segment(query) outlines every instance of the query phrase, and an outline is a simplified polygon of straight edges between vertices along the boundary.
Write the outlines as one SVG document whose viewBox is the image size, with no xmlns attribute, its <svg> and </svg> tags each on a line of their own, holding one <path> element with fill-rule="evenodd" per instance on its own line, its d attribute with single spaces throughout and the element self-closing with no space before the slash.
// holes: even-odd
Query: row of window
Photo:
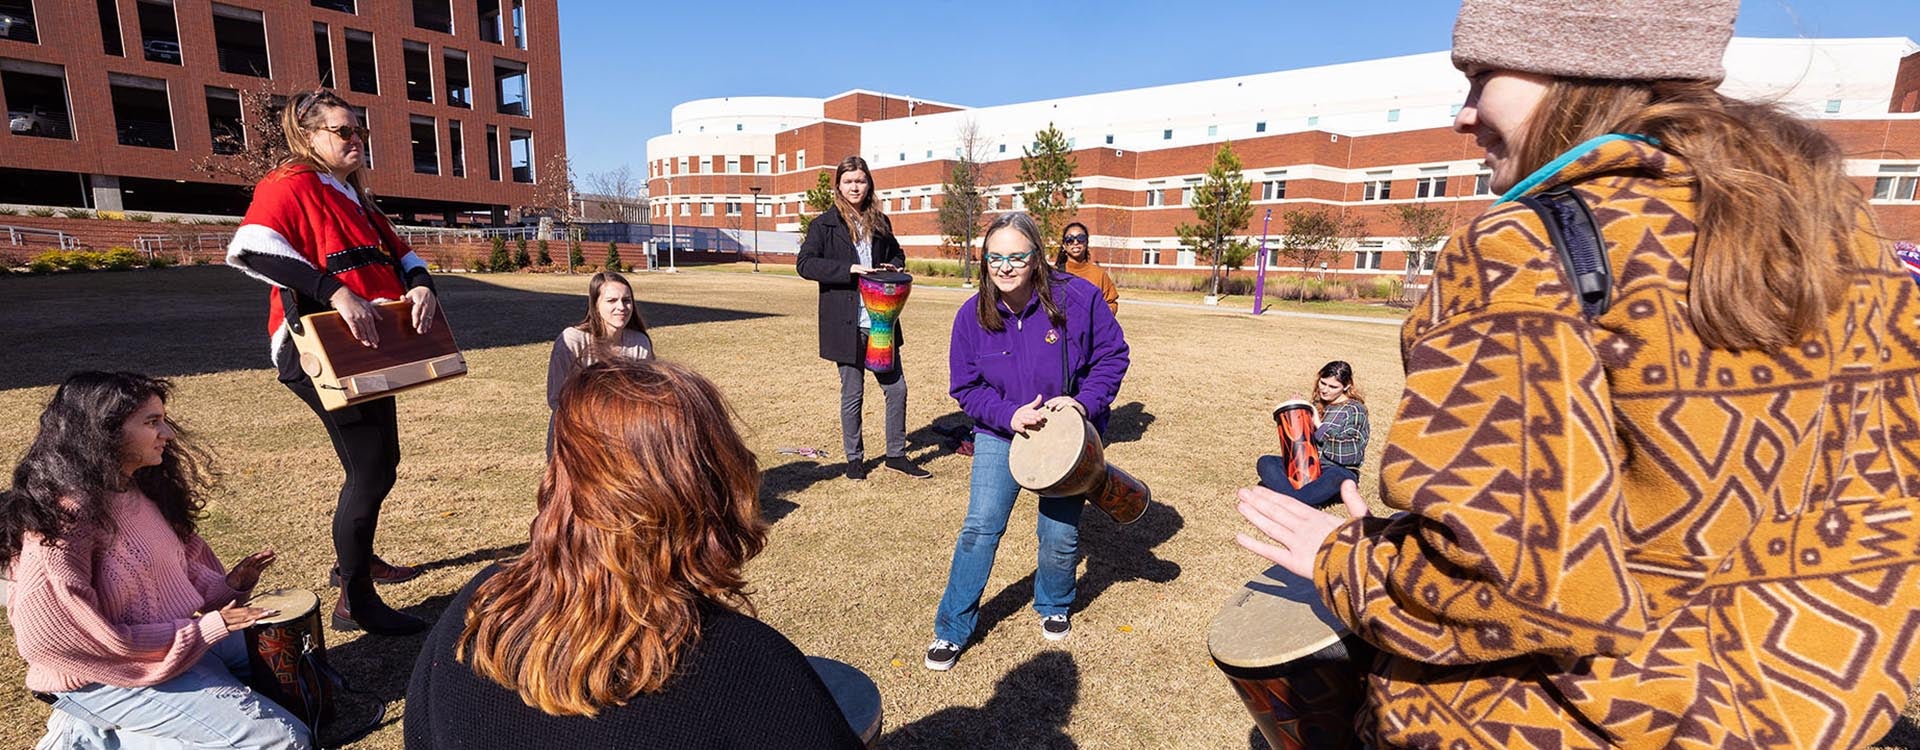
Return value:
<svg viewBox="0 0 1920 750">
<path fill-rule="evenodd" d="M 508 44 L 519 49 L 527 49 L 527 22 L 524 0 L 508 0 L 504 14 L 501 0 L 476 0 L 479 36 L 484 41 L 499 44 Z M 456 34 L 452 0 L 411 0 L 414 27 L 449 34 Z M 309 0 L 313 7 L 357 15 L 357 0 Z"/>
<path fill-rule="evenodd" d="M 680 157 L 671 162 L 663 159 L 653 162 L 650 166 L 654 177 L 666 177 L 670 166 L 673 174 L 743 174 L 743 157 L 736 155 L 714 155 L 710 156 Z M 773 174 L 773 157 L 755 156 L 751 164 L 753 174 Z M 806 152 L 802 149 L 796 153 L 796 169 L 805 169 Z M 778 154 L 779 172 L 787 172 L 787 154 Z"/>
</svg>

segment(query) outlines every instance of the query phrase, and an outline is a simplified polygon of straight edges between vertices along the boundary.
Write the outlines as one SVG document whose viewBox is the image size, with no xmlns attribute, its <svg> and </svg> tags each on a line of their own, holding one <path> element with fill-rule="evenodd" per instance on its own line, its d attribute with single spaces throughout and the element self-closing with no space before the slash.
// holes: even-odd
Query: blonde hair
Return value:
<svg viewBox="0 0 1920 750">
<path fill-rule="evenodd" d="M 325 109 L 337 108 L 352 112 L 352 106 L 329 88 L 319 88 L 298 94 L 291 98 L 281 110 L 279 117 L 280 125 L 289 153 L 282 166 L 292 165 L 310 168 L 324 174 L 329 174 L 333 171 L 314 150 L 308 139 L 310 133 L 320 128 L 325 119 Z M 360 196 L 362 205 L 373 211 L 372 194 L 366 186 L 364 163 L 347 176 L 346 181 Z"/>
</svg>

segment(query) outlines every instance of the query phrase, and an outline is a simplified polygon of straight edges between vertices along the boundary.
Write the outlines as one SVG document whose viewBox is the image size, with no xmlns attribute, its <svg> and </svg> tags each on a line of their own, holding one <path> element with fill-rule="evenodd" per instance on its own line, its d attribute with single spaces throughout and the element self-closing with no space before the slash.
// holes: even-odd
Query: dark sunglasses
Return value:
<svg viewBox="0 0 1920 750">
<path fill-rule="evenodd" d="M 1062 239 L 1063 244 L 1078 244 L 1082 245 L 1087 244 L 1089 239 L 1087 235 L 1065 235 Z"/>
<path fill-rule="evenodd" d="M 357 136 L 364 142 L 370 134 L 369 129 L 363 126 L 345 125 L 314 128 L 317 130 L 331 132 L 343 141 L 348 141 Z"/>
</svg>

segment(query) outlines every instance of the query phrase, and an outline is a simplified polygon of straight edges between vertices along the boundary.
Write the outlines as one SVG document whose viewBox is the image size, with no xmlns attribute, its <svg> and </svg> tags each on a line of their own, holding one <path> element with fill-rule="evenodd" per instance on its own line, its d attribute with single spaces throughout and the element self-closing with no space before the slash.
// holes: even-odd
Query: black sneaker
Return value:
<svg viewBox="0 0 1920 750">
<path fill-rule="evenodd" d="M 851 460 L 846 463 L 845 470 L 845 475 L 848 479 L 856 481 L 862 481 L 868 478 L 868 472 L 863 461 Z"/>
<path fill-rule="evenodd" d="M 927 669 L 937 671 L 947 671 L 956 663 L 960 650 L 960 646 L 949 641 L 943 640 L 934 640 L 927 649 L 924 665 Z"/>
<path fill-rule="evenodd" d="M 1050 641 L 1059 641 L 1067 638 L 1071 632 L 1070 617 L 1065 614 L 1044 616 L 1041 621 L 1043 636 Z"/>
<path fill-rule="evenodd" d="M 928 479 L 933 476 L 930 472 L 912 463 L 905 456 L 888 456 L 882 464 L 887 468 L 916 479 Z"/>
</svg>

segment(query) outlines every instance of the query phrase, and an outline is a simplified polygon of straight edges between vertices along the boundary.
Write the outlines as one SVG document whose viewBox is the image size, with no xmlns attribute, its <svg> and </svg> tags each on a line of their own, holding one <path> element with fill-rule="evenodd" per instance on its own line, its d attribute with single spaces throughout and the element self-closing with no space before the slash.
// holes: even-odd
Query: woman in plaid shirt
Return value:
<svg viewBox="0 0 1920 750">
<path fill-rule="evenodd" d="M 1343 361 L 1332 361 L 1322 367 L 1314 384 L 1315 428 L 1313 439 L 1321 457 L 1321 471 L 1318 478 L 1295 491 L 1287 479 L 1284 459 L 1275 455 L 1264 455 L 1256 462 L 1256 469 L 1262 485 L 1277 492 L 1290 495 L 1309 505 L 1324 506 L 1342 498 L 1364 505 L 1357 487 L 1360 466 L 1364 459 L 1370 432 L 1367 412 L 1359 390 L 1354 386 L 1351 366 Z"/>
</svg>

